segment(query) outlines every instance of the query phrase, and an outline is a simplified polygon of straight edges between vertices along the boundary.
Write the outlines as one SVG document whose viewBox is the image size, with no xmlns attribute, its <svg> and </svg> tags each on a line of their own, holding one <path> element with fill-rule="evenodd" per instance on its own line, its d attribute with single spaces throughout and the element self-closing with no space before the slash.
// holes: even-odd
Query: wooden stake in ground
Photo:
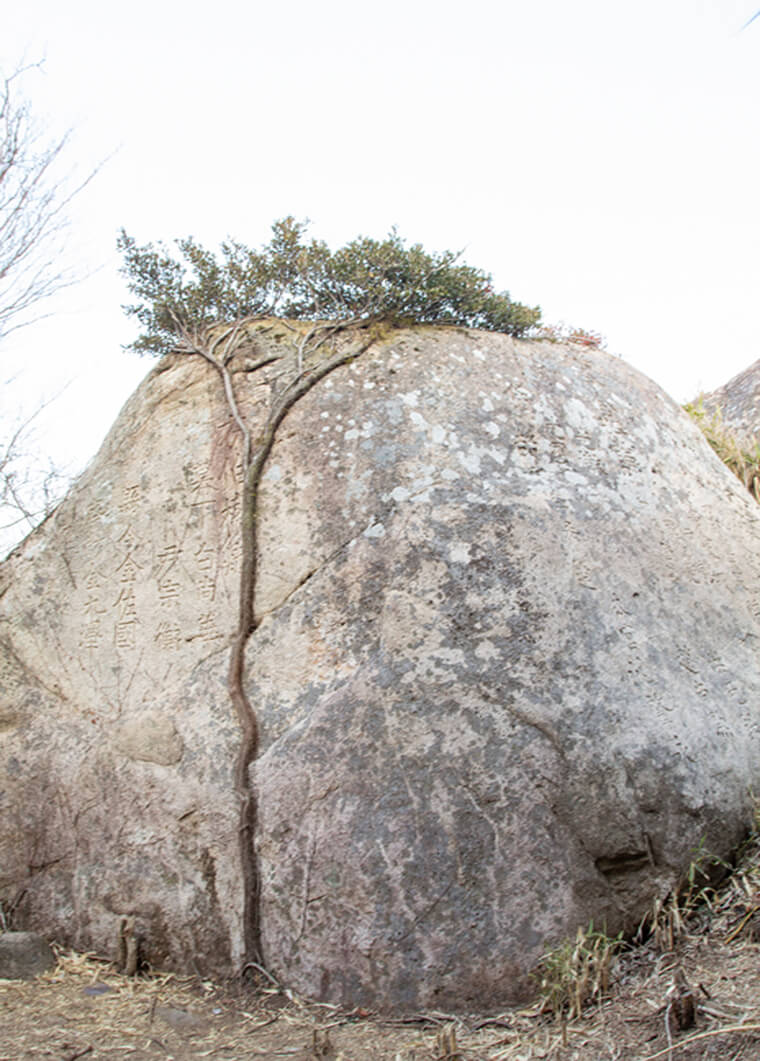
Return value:
<svg viewBox="0 0 760 1061">
<path fill-rule="evenodd" d="M 437 1034 L 435 1042 L 436 1056 L 436 1061 L 459 1061 L 460 1057 L 457 1047 L 456 1034 L 456 1030 L 454 1025 L 448 1025 L 440 1030 Z"/>
<path fill-rule="evenodd" d="M 118 937 L 118 949 L 117 966 L 118 970 L 128 976 L 136 975 L 138 963 L 138 943 L 135 933 L 135 916 L 121 918 Z"/>
<path fill-rule="evenodd" d="M 671 1034 L 687 1030 L 695 1026 L 697 1013 L 697 1001 L 695 993 L 689 984 L 681 968 L 675 971 L 672 985 L 669 991 L 669 1000 L 666 1013 L 666 1018 Z"/>
</svg>

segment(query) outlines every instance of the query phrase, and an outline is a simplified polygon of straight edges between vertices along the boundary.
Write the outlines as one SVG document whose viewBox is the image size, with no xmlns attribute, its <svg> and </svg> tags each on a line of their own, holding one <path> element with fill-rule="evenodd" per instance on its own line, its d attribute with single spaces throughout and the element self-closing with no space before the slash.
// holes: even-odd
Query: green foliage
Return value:
<svg viewBox="0 0 760 1061">
<path fill-rule="evenodd" d="M 580 1016 L 584 1005 L 588 1002 L 601 999 L 608 993 L 610 969 L 613 957 L 623 945 L 622 934 L 614 938 L 608 937 L 605 932 L 595 931 L 592 922 L 586 931 L 579 927 L 575 940 L 569 940 L 544 955 L 539 967 L 538 977 L 542 1000 L 542 1008 L 548 1010 L 556 1017 L 571 1019 Z"/>
<path fill-rule="evenodd" d="M 743 443 L 724 425 L 720 409 L 710 416 L 704 408 L 701 398 L 695 403 L 688 403 L 683 407 L 696 423 L 710 445 L 719 457 L 744 485 L 756 500 L 760 502 L 760 443 L 748 444 Z"/>
<path fill-rule="evenodd" d="M 140 246 L 122 230 L 117 245 L 123 256 L 122 272 L 136 303 L 123 308 L 140 323 L 143 332 L 131 347 L 141 353 L 162 354 L 175 347 L 178 335 L 198 333 L 211 325 L 264 316 L 348 322 L 433 323 L 467 326 L 522 336 L 540 320 L 540 310 L 514 302 L 506 292 L 494 292 L 490 275 L 459 262 L 457 253 L 428 253 L 418 244 L 407 247 L 394 229 L 383 242 L 361 236 L 333 252 L 323 241 L 305 239 L 306 224 L 289 217 L 273 223 L 271 241 L 258 251 L 234 241 L 223 242 L 219 257 L 189 238 L 176 241 L 176 252 L 161 244 Z"/>
</svg>

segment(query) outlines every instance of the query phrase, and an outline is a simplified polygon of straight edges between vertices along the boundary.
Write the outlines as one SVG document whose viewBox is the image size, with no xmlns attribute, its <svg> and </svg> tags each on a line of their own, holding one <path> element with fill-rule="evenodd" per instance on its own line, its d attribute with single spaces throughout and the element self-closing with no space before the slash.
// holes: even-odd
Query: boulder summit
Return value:
<svg viewBox="0 0 760 1061">
<path fill-rule="evenodd" d="M 525 998 L 542 951 L 592 922 L 612 934 L 631 929 L 687 868 L 699 845 L 725 856 L 743 835 L 760 777 L 760 510 L 711 451 L 687 416 L 650 381 L 603 351 L 454 328 L 419 327 L 387 333 L 305 393 L 280 424 L 257 491 L 256 628 L 247 643 L 242 683 L 258 722 L 258 755 L 245 773 L 256 828 L 247 855 L 240 847 L 240 725 L 227 688 L 230 648 L 236 632 L 241 555 L 241 436 L 231 418 L 218 374 L 199 356 L 166 355 L 128 402 L 97 457 L 61 505 L 0 567 L 0 900 L 15 904 L 18 925 L 81 948 L 112 954 L 123 918 L 134 918 L 142 961 L 205 974 L 235 974 L 246 960 L 253 918 L 259 958 L 272 974 L 298 992 L 327 1001 L 387 1010 L 489 1008 Z M 256 437 L 296 355 L 292 332 L 279 321 L 251 324 L 229 365 L 239 403 Z"/>
</svg>

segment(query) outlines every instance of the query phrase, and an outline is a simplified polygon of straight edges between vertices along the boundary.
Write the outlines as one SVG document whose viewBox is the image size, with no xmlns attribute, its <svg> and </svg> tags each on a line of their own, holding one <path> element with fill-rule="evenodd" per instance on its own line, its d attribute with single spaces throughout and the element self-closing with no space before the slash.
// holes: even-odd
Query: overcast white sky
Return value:
<svg viewBox="0 0 760 1061">
<path fill-rule="evenodd" d="M 34 401 L 73 381 L 43 426 L 44 444 L 60 459 L 81 465 L 90 457 L 149 363 L 120 351 L 134 331 L 119 309 L 126 297 L 113 244 L 122 225 L 141 242 L 191 235 L 213 246 L 229 235 L 256 246 L 267 238 L 271 221 L 290 213 L 313 220 L 312 233 L 335 245 L 362 233 L 382 238 L 395 223 L 404 237 L 434 250 L 465 248 L 464 261 L 492 272 L 497 286 L 521 301 L 542 306 L 545 321 L 566 322 L 604 333 L 610 349 L 659 382 L 679 402 L 721 384 L 760 357 L 757 314 L 760 276 L 760 19 L 739 32 L 760 5 L 758 0 L 643 0 L 631 5 L 605 0 L 467 0 L 391 0 L 366 5 L 357 0 L 282 0 L 279 4 L 225 0 L 133 0 L 125 6 L 93 0 L 28 0 L 3 11 L 0 60 L 6 72 L 25 60 L 45 59 L 44 72 L 25 76 L 25 91 L 52 131 L 74 128 L 70 167 L 84 173 L 105 158 L 103 170 L 75 202 L 68 260 L 91 276 L 52 305 L 53 317 L 7 339 L 0 349 L 3 375 L 28 367 L 12 399 Z"/>
</svg>

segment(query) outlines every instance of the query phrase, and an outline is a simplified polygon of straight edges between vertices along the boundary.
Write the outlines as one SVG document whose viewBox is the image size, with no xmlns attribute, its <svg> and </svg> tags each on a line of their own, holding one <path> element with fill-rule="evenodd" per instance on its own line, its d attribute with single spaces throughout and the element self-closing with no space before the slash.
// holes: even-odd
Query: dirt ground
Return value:
<svg viewBox="0 0 760 1061">
<path fill-rule="evenodd" d="M 61 953 L 57 968 L 31 982 L 0 980 L 0 1061 L 51 1059 L 58 1061 L 180 1061 L 203 1058 L 243 1061 L 252 1058 L 345 1061 L 609 1061 L 693 1061 L 700 1059 L 760 1060 L 760 942 L 760 864 L 760 844 L 758 840 L 719 892 L 690 898 L 685 924 L 677 907 L 661 913 L 658 930 L 645 944 L 627 949 L 613 961 L 607 993 L 584 1006 L 580 1017 L 542 1011 L 541 1005 L 494 1015 L 412 1014 L 394 1021 L 306 1002 L 272 985 L 256 989 L 169 975 L 155 975 L 132 979 L 119 975 L 111 964 L 87 955 Z M 696 1021 L 678 1024 L 690 991 L 696 1005 Z"/>
</svg>

